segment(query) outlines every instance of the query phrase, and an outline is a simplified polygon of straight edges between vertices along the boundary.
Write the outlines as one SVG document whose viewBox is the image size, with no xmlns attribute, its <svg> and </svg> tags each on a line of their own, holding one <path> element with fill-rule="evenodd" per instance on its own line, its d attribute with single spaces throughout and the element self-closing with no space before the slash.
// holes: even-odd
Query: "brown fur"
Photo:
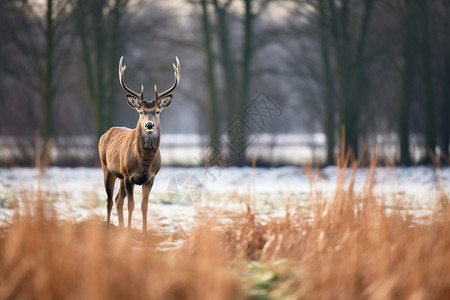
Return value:
<svg viewBox="0 0 450 300">
<path fill-rule="evenodd" d="M 123 56 L 119 63 L 119 81 L 122 87 L 127 93 L 126 97 L 128 105 L 139 112 L 140 117 L 135 130 L 121 127 L 114 127 L 110 129 L 99 139 L 99 154 L 104 175 L 104 182 L 107 195 L 107 224 L 110 225 L 110 217 L 113 204 L 112 198 L 116 179 L 119 178 L 120 182 L 119 190 L 115 200 L 119 219 L 119 227 L 123 228 L 123 210 L 124 198 L 128 197 L 128 227 L 131 228 L 131 223 L 134 206 L 133 190 L 135 184 L 142 185 L 142 200 L 141 207 L 143 219 L 143 231 L 147 231 L 147 219 L 148 199 L 155 177 L 161 166 L 161 160 L 159 146 L 161 134 L 159 116 L 162 109 L 170 105 L 172 98 L 171 92 L 176 88 L 179 82 L 181 69 L 179 61 L 176 56 L 177 66 L 173 64 L 174 72 L 174 85 L 163 93 L 158 93 L 155 84 L 155 98 L 151 101 L 144 100 L 143 87 L 140 94 L 133 91 L 126 86 L 124 80 L 124 74 L 126 67 L 122 65 Z"/>
<path fill-rule="evenodd" d="M 153 133 L 149 134 L 143 129 L 142 124 L 143 119 L 141 117 L 135 130 L 121 127 L 114 127 L 109 130 L 100 138 L 99 147 L 99 153 L 103 171 L 105 187 L 107 194 L 107 222 L 109 227 L 110 221 L 110 217 L 113 203 L 112 200 L 115 182 L 118 177 L 120 181 L 119 191 L 115 199 L 119 221 L 119 226 L 122 228 L 124 224 L 123 215 L 123 207 L 125 195 L 128 199 L 128 227 L 131 228 L 131 222 L 134 205 L 133 190 L 135 184 L 139 185 L 143 185 L 142 191 L 142 203 L 141 207 L 143 218 L 143 230 L 146 231 L 147 227 L 147 215 L 148 197 L 153 184 L 154 179 L 161 166 L 161 159 L 159 150 L 160 134 L 160 130 L 159 121 Z"/>
</svg>

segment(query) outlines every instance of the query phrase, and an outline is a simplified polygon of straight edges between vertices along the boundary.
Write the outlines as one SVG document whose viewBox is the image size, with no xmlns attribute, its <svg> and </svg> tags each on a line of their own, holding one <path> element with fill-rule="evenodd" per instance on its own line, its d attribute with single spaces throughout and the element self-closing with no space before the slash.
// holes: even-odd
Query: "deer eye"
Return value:
<svg viewBox="0 0 450 300">
<path fill-rule="evenodd" d="M 159 115 L 160 113 L 160 111 L 156 111 L 156 114 Z"/>
<path fill-rule="evenodd" d="M 143 112 L 141 111 L 138 112 L 140 113 L 138 114 L 143 115 Z"/>
</svg>

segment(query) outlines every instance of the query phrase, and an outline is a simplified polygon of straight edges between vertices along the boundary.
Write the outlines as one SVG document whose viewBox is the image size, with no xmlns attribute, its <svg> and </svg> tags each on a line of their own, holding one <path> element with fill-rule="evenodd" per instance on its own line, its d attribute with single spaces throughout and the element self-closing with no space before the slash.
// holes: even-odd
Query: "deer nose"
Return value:
<svg viewBox="0 0 450 300">
<path fill-rule="evenodd" d="M 149 122 L 145 124 L 145 129 L 149 131 L 154 129 L 154 123 L 150 122 Z"/>
</svg>

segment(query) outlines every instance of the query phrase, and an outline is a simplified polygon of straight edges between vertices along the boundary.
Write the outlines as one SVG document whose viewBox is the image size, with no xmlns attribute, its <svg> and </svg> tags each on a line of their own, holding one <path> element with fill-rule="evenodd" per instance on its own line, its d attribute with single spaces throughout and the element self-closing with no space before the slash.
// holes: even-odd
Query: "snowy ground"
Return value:
<svg viewBox="0 0 450 300">
<path fill-rule="evenodd" d="M 150 198 L 149 213 L 149 224 L 169 229 L 176 226 L 189 227 L 192 223 L 200 208 L 208 207 L 213 212 L 241 208 L 243 200 L 247 200 L 262 213 L 280 214 L 284 213 L 284 204 L 289 201 L 305 205 L 311 192 L 321 191 L 325 195 L 332 195 L 336 187 L 338 168 L 328 167 L 312 173 L 300 167 L 289 167 L 266 169 L 237 168 L 233 167 L 227 169 L 181 168 L 163 167 L 157 176 Z M 55 168 L 47 169 L 42 176 L 38 170 L 26 168 L 0 169 L 0 221 L 8 221 L 16 208 L 23 207 L 23 202 L 27 199 L 36 199 L 35 195 L 38 190 L 42 192 L 43 198 L 53 203 L 62 216 L 79 219 L 94 214 L 106 215 L 105 201 L 106 196 L 103 186 L 103 176 L 100 168 Z M 389 202 L 395 199 L 401 199 L 409 207 L 420 213 L 427 213 L 434 205 L 440 190 L 449 191 L 450 168 L 439 169 L 424 167 L 398 168 L 376 168 L 375 173 L 375 193 Z M 141 186 L 136 186 L 135 191 L 136 206 L 133 217 L 133 226 L 139 226 L 141 221 L 140 205 Z M 355 187 L 358 191 L 364 186 L 369 170 L 361 168 L 357 170 Z M 117 219 L 114 208 L 112 220 L 117 224 Z M 347 183 L 352 172 L 346 171 Z M 173 177 L 179 178 L 177 183 Z"/>
</svg>

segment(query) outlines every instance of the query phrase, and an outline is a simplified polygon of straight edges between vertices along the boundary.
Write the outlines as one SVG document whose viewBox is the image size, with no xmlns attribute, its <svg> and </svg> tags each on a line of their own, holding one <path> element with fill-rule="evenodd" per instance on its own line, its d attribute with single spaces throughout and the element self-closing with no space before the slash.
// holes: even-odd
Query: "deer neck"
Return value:
<svg viewBox="0 0 450 300">
<path fill-rule="evenodd" d="M 142 155 L 145 154 L 151 155 L 152 153 L 156 152 L 159 147 L 160 141 L 160 128 L 156 128 L 152 133 L 148 133 L 145 129 L 140 126 L 139 125 L 136 129 L 136 144 L 138 153 Z"/>
</svg>

